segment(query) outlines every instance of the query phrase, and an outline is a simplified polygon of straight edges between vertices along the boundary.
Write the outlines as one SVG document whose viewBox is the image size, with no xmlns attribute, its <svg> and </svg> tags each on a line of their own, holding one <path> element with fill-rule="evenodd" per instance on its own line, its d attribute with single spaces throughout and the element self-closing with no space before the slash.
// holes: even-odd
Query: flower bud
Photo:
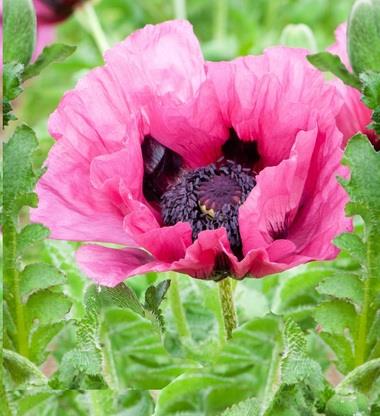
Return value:
<svg viewBox="0 0 380 416">
<path fill-rule="evenodd" d="M 280 44 L 287 46 L 304 48 L 308 49 L 311 53 L 315 53 L 317 51 L 317 47 L 315 37 L 310 27 L 304 24 L 288 24 L 283 30 L 280 39 Z"/>
<path fill-rule="evenodd" d="M 336 394 L 327 402 L 326 411 L 326 416 L 345 416 L 354 415 L 369 416 L 369 404 L 368 400 L 366 396 L 360 393 L 354 393 L 356 394 L 342 395 Z"/>
<path fill-rule="evenodd" d="M 348 24 L 348 53 L 351 65 L 355 73 L 359 74 L 369 70 L 380 72 L 380 0 L 357 0 L 354 4 L 352 8 Z"/>
</svg>

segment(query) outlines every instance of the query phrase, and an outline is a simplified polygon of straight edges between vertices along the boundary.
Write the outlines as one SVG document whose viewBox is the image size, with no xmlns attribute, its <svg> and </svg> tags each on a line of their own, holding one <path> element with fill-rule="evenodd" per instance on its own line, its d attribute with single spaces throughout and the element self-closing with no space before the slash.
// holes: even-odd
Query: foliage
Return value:
<svg viewBox="0 0 380 416">
<path fill-rule="evenodd" d="M 176 415 L 271 416 L 324 415 L 329 416 L 380 415 L 380 153 L 376 153 L 366 137 L 358 134 L 348 143 L 343 162 L 350 168 L 350 179 L 340 179 L 350 198 L 346 214 L 355 218 L 355 230 L 337 237 L 335 243 L 342 251 L 335 261 L 308 264 L 264 279 L 246 279 L 238 283 L 234 291 L 239 325 L 227 342 L 216 284 L 179 275 L 149 273 L 112 288 L 93 286 L 75 265 L 76 243 L 47 240 L 50 231 L 40 224 L 30 224 L 27 211 L 38 203 L 34 188 L 51 142 L 47 135 L 47 117 L 65 91 L 73 86 L 82 73 L 101 63 L 102 59 L 91 36 L 90 26 L 81 10 L 58 28 L 60 43 L 48 46 L 32 64 L 35 24 L 29 0 L 6 0 L 4 6 L 3 123 L 10 131 L 4 149 L 3 232 L 4 236 L 3 351 L 3 381 L 0 386 L 0 408 L 3 415 L 76 415 L 164 416 Z M 223 59 L 254 52 L 281 41 L 293 47 L 305 43 L 324 49 L 332 40 L 333 29 L 347 17 L 351 2 L 301 1 L 257 1 L 252 9 L 248 0 L 214 1 L 188 0 L 186 9 L 208 59 Z M 364 58 L 376 59 L 376 53 L 370 57 L 356 46 L 351 46 L 350 59 L 356 61 L 353 73 L 346 69 L 338 57 L 325 52 L 309 56 L 309 61 L 323 71 L 328 71 L 362 92 L 365 105 L 373 111 L 371 128 L 380 135 L 380 77 L 375 67 Z M 98 15 L 111 43 L 118 41 L 133 30 L 146 24 L 173 18 L 172 4 L 162 0 L 134 2 L 111 0 L 97 3 Z M 362 42 L 354 13 L 351 17 L 351 43 Z M 33 126 L 37 134 L 25 124 L 11 125 L 16 116 Z M 309 26 L 288 27 L 281 36 L 281 30 L 289 23 L 304 23 Z M 14 31 L 15 22 L 26 30 Z"/>
</svg>

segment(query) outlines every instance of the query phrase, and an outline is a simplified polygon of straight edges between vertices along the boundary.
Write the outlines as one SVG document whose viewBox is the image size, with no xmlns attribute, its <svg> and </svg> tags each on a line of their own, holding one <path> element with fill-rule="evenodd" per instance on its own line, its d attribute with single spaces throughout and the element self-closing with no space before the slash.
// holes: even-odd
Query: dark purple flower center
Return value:
<svg viewBox="0 0 380 416">
<path fill-rule="evenodd" d="M 226 161 L 220 165 L 212 164 L 183 174 L 177 183 L 169 188 L 161 197 L 161 214 L 165 225 L 173 225 L 179 222 L 189 222 L 192 228 L 192 236 L 194 241 L 200 232 L 206 230 L 211 230 L 223 227 L 226 229 L 231 248 L 238 257 L 242 257 L 241 252 L 242 248 L 239 230 L 238 215 L 239 206 L 244 202 L 256 183 L 251 170 L 233 161 Z"/>
</svg>

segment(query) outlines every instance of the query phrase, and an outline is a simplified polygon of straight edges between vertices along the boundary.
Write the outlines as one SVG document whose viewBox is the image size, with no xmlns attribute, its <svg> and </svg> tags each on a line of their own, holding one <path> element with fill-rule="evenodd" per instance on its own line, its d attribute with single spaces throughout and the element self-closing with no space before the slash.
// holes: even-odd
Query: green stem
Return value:
<svg viewBox="0 0 380 416">
<path fill-rule="evenodd" d="M 260 414 L 262 416 L 266 413 L 273 398 L 279 383 L 279 371 L 281 355 L 280 354 L 282 346 L 278 340 L 274 346 L 272 353 L 272 357 L 266 381 L 263 398 Z"/>
<path fill-rule="evenodd" d="M 225 37 L 226 31 L 226 27 L 228 11 L 228 0 L 214 0 L 216 1 L 215 8 L 214 21 L 213 36 L 214 40 L 221 40 Z"/>
<path fill-rule="evenodd" d="M 371 323 L 371 319 L 370 318 L 372 297 L 374 293 L 372 285 L 375 281 L 378 267 L 376 258 L 372 258 L 374 250 L 372 247 L 372 237 L 370 233 L 367 240 L 367 265 L 366 276 L 364 282 L 364 294 L 362 307 L 358 319 L 358 328 L 355 346 L 355 366 L 357 367 L 361 365 L 366 361 L 367 355 L 367 337 Z"/>
<path fill-rule="evenodd" d="M 103 397 L 102 392 L 104 392 L 104 390 L 91 390 L 87 393 L 89 394 L 91 412 L 90 413 L 91 416 L 105 416 L 103 409 L 102 402 L 103 404 Z"/>
<path fill-rule="evenodd" d="M 22 302 L 20 291 L 20 276 L 16 266 L 16 230 L 10 217 L 6 216 L 4 219 L 3 234 L 5 236 L 4 241 L 4 266 L 5 280 L 9 286 L 11 292 L 9 297 L 12 301 L 13 305 L 11 304 L 14 315 L 17 331 L 17 351 L 23 356 L 28 357 L 29 353 L 28 342 L 28 335 L 24 313 L 24 306 Z"/>
<path fill-rule="evenodd" d="M 218 283 L 221 308 L 223 313 L 224 323 L 226 334 L 226 338 L 229 339 L 232 337 L 232 332 L 237 326 L 237 317 L 233 299 L 233 295 L 232 282 L 230 278 L 224 278 Z"/>
<path fill-rule="evenodd" d="M 1 380 L 0 385 L 0 413 L 5 416 L 13 416 L 13 412 L 12 411 L 11 406 L 8 400 L 8 395 L 5 387 L 2 380 Z"/>
<path fill-rule="evenodd" d="M 82 9 L 87 23 L 89 27 L 89 30 L 94 39 L 95 42 L 102 56 L 106 50 L 110 48 L 106 37 L 95 11 L 93 6 L 89 0 L 83 4 Z"/>
<path fill-rule="evenodd" d="M 168 298 L 178 333 L 181 338 L 190 338 L 191 336 L 190 330 L 187 322 L 185 312 L 181 301 L 180 294 L 178 278 L 177 274 L 173 272 L 169 272 L 168 274 L 171 280 L 170 288 L 168 294 Z"/>
<path fill-rule="evenodd" d="M 174 15 L 176 19 L 186 19 L 186 14 L 187 16 L 186 9 L 186 0 L 173 0 L 173 3 Z"/>
<path fill-rule="evenodd" d="M 102 342 L 104 346 L 103 350 L 103 354 L 105 365 L 105 378 L 112 391 L 117 392 L 120 390 L 118 377 L 115 363 L 113 355 L 112 346 L 109 337 L 107 333 L 102 334 Z"/>
</svg>

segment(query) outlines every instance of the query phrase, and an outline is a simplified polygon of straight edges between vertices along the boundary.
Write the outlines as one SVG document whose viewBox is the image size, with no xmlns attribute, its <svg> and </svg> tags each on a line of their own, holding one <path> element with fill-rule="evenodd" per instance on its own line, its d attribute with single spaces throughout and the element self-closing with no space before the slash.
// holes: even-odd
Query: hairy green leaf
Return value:
<svg viewBox="0 0 380 416">
<path fill-rule="evenodd" d="M 319 53 L 312 55 L 307 56 L 308 61 L 317 68 L 322 71 L 326 71 L 330 72 L 336 76 L 340 79 L 346 84 L 358 89 L 362 87 L 359 78 L 355 75 L 349 72 L 342 62 L 339 56 L 332 54 L 328 52 L 319 52 Z"/>
<path fill-rule="evenodd" d="M 70 299 L 62 293 L 57 293 L 47 289 L 43 290 L 40 290 L 30 296 L 26 304 L 26 315 L 29 325 L 32 325 L 33 321 L 37 319 L 39 326 L 62 321 L 70 309 L 72 304 Z"/>
<path fill-rule="evenodd" d="M 13 216 L 17 214 L 19 209 L 25 204 L 29 204 L 35 201 L 31 197 L 31 193 L 38 178 L 32 167 L 32 155 L 38 145 L 36 137 L 32 129 L 25 125 L 18 127 L 13 135 L 10 139 L 4 146 L 4 196 L 3 202 L 5 215 Z"/>
<path fill-rule="evenodd" d="M 28 296 L 37 291 L 65 283 L 65 278 L 63 274 L 53 266 L 48 264 L 40 263 L 35 263 L 27 266 L 25 268 L 20 274 L 21 278 L 20 292 L 22 296 Z"/>
<path fill-rule="evenodd" d="M 49 65 L 56 62 L 62 62 L 73 53 L 76 49 L 76 47 L 63 44 L 54 44 L 44 48 L 44 49 L 35 62 L 26 67 L 23 76 L 23 81 L 24 81 L 40 74 L 40 72 L 44 69 Z"/>
<path fill-rule="evenodd" d="M 27 224 L 21 231 L 17 236 L 17 253 L 20 254 L 25 250 L 37 242 L 41 241 L 49 236 L 49 230 L 41 224 Z"/>
<path fill-rule="evenodd" d="M 316 320 L 322 327 L 323 331 L 334 334 L 339 334 L 343 335 L 348 328 L 353 336 L 356 334 L 356 319 L 357 317 L 355 307 L 351 303 L 341 300 L 333 300 L 321 303 L 316 309 L 314 316 Z"/>
<path fill-rule="evenodd" d="M 135 293 L 126 283 L 121 283 L 113 288 L 107 287 L 101 287 L 97 293 L 98 298 L 103 306 L 113 306 L 118 307 L 123 309 L 128 308 L 139 314 L 143 316 L 144 314 L 144 309 L 138 299 Z"/>
<path fill-rule="evenodd" d="M 42 325 L 35 329 L 31 335 L 29 349 L 30 358 L 34 363 L 38 364 L 42 364 L 45 360 L 49 353 L 46 349 L 49 344 L 58 333 L 62 330 L 64 326 L 64 321 L 58 322 L 46 325 Z"/>
<path fill-rule="evenodd" d="M 98 354 L 94 351 L 75 349 L 66 353 L 60 365 L 60 369 L 51 380 L 49 384 L 55 389 L 99 389 L 106 388 L 106 385 L 102 376 L 102 363 Z"/>
<path fill-rule="evenodd" d="M 352 340 L 348 339 L 346 336 L 337 334 L 331 334 L 327 332 L 321 332 L 320 336 L 325 343 L 332 349 L 336 356 L 335 363 L 338 369 L 341 373 L 346 374 L 354 368 L 355 364 L 354 350 Z"/>
<path fill-rule="evenodd" d="M 330 277 L 320 283 L 317 288 L 318 292 L 322 294 L 329 295 L 336 298 L 341 299 L 345 299 L 350 301 L 360 306 L 362 303 L 364 295 L 363 283 L 357 275 L 348 273 L 344 273 L 340 274 L 337 274 Z"/>
<path fill-rule="evenodd" d="M 155 286 L 153 285 L 148 288 L 145 293 L 145 303 L 144 307 L 146 310 L 151 312 L 157 321 L 161 329 L 164 329 L 165 327 L 164 319 L 160 307 L 160 305 L 164 298 L 170 286 L 170 280 L 165 280 L 160 282 Z"/>
<path fill-rule="evenodd" d="M 35 46 L 36 34 L 36 19 L 32 0 L 4 0 L 3 7 L 3 55 L 5 64 L 13 61 L 15 62 L 19 62 L 25 65 L 30 61 Z"/>
<path fill-rule="evenodd" d="M 15 116 L 11 113 L 12 109 L 11 101 L 12 101 L 20 95 L 22 91 L 21 84 L 21 79 L 24 67 L 22 64 L 15 62 L 3 64 L 3 125 L 7 126 L 11 120 L 16 120 Z"/>
<path fill-rule="evenodd" d="M 260 415 L 259 408 L 260 410 L 259 405 L 257 399 L 253 398 L 251 398 L 244 401 L 234 405 L 230 408 L 224 411 L 221 416 L 258 416 Z"/>
<path fill-rule="evenodd" d="M 47 379 L 35 365 L 30 361 L 26 358 L 20 355 L 15 352 L 4 349 L 3 352 L 3 360 L 4 366 L 7 370 L 16 386 L 19 387 L 24 386 L 25 384 L 37 386 L 42 385 L 46 385 Z"/>
</svg>

